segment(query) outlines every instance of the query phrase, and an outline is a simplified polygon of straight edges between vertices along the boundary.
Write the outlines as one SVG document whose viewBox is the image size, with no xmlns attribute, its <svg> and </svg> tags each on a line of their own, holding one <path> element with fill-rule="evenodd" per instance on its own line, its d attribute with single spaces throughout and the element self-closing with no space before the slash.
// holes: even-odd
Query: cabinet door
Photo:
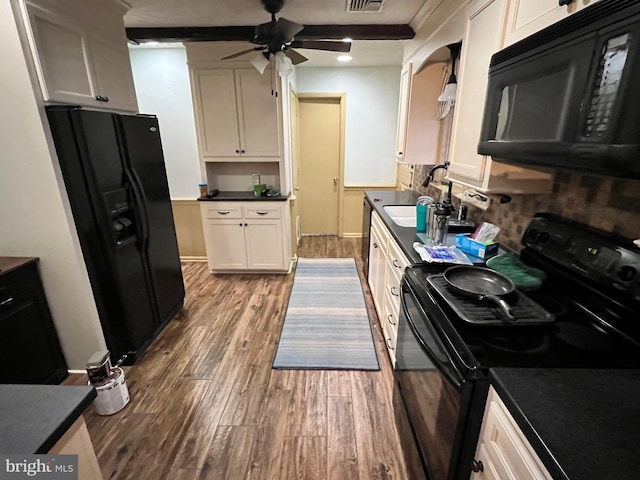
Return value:
<svg viewBox="0 0 640 480">
<path fill-rule="evenodd" d="M 30 32 L 29 39 L 44 100 L 85 105 L 95 105 L 99 103 L 95 100 L 96 93 L 93 86 L 93 73 L 90 67 L 90 56 L 85 29 L 76 23 L 44 8 L 26 1 L 25 6 L 28 21 L 26 27 Z"/>
<path fill-rule="evenodd" d="M 194 98 L 194 107 L 198 132 L 198 139 L 200 151 L 203 160 L 216 160 L 216 157 L 238 157 L 240 153 L 240 140 L 238 130 L 234 73 L 232 69 L 205 69 L 194 71 L 193 76 Z"/>
<path fill-rule="evenodd" d="M 97 95 L 107 99 L 104 103 L 103 107 L 111 109 L 137 111 L 137 101 L 131 68 L 130 59 L 125 39 L 113 38 L 91 35 L 89 37 L 93 68 L 95 75 Z"/>
<path fill-rule="evenodd" d="M 494 465 L 494 460 L 489 455 L 484 443 L 481 443 L 476 453 L 475 460 L 482 463 L 482 470 L 480 470 L 471 474 L 470 480 L 499 480 L 501 479 Z"/>
<path fill-rule="evenodd" d="M 408 63 L 402 67 L 401 76 L 400 91 L 396 140 L 396 151 L 395 155 L 397 160 L 404 163 L 405 157 L 406 134 L 409 109 L 410 94 L 412 75 L 412 63 Z"/>
<path fill-rule="evenodd" d="M 254 69 L 240 69 L 235 71 L 238 116 L 241 153 L 242 157 L 279 157 L 281 153 L 281 134 L 277 98 L 273 93 L 271 85 L 271 78 L 270 74 L 262 75 Z"/>
<path fill-rule="evenodd" d="M 284 270 L 283 231 L 282 220 L 274 219 L 257 220 L 249 219 L 245 221 L 246 225 L 245 232 L 248 269 L 265 270 Z"/>
<path fill-rule="evenodd" d="M 247 269 L 247 258 L 245 246 L 245 230 L 244 223 L 241 219 L 237 220 L 230 219 L 228 220 L 204 220 L 204 226 L 205 240 L 209 269 L 212 270 L 226 270 Z"/>
<path fill-rule="evenodd" d="M 420 72 L 414 74 L 411 82 L 408 118 L 406 128 L 404 152 L 404 161 L 409 164 L 434 165 L 438 163 L 439 142 L 441 121 L 438 115 L 438 98 L 441 92 L 446 63 L 436 62 L 427 64 Z"/>
<path fill-rule="evenodd" d="M 454 118 L 454 126 L 452 134 L 449 171 L 454 178 L 460 176 L 481 183 L 485 174 L 485 166 L 489 158 L 477 154 L 477 146 L 480 135 L 488 77 L 488 69 L 492 54 L 499 49 L 502 39 L 502 19 L 504 18 L 505 0 L 475 0 L 469 5 L 461 58 L 458 90 Z"/>
<path fill-rule="evenodd" d="M 538 0 L 534 1 L 516 0 L 511 2 L 509 10 L 504 46 L 510 45 L 556 22 L 561 20 L 595 2 L 597 0 L 574 0 L 571 4 L 564 6 L 560 6 L 557 0 Z"/>
<path fill-rule="evenodd" d="M 379 315 L 382 315 L 384 299 L 386 259 L 383 242 L 387 239 L 374 228 L 372 227 L 370 237 L 369 279 L 368 279 L 370 288 L 376 309 Z"/>
</svg>

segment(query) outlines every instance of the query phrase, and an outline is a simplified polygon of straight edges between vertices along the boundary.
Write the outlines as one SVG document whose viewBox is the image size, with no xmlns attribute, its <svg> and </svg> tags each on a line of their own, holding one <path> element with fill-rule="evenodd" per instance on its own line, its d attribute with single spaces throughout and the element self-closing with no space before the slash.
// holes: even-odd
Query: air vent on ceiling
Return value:
<svg viewBox="0 0 640 480">
<path fill-rule="evenodd" d="M 383 4 L 383 0 L 347 0 L 347 6 L 346 8 L 347 12 L 356 13 L 369 13 L 380 12 Z"/>
</svg>

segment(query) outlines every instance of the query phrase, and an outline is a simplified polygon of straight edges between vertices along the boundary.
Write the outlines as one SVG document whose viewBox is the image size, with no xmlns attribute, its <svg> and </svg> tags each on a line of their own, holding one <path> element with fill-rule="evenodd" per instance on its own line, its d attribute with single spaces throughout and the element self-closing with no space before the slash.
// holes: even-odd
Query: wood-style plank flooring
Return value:
<svg viewBox="0 0 640 480">
<path fill-rule="evenodd" d="M 378 372 L 315 370 L 275 370 L 271 369 L 294 275 L 215 275 L 208 272 L 206 263 L 183 263 L 186 291 L 184 308 L 151 345 L 146 354 L 136 365 L 126 368 L 126 378 L 132 401 L 124 410 L 112 416 L 100 417 L 91 406 L 84 415 L 105 479 L 162 479 L 183 480 L 206 479 L 259 479 L 268 480 L 309 479 L 404 479 L 408 477 L 396 430 L 392 408 L 393 373 L 368 288 L 364 288 L 378 355 L 382 369 Z M 300 257 L 355 257 L 363 280 L 359 239 L 340 239 L 336 237 L 304 237 L 298 251 Z M 65 384 L 86 384 L 86 376 L 74 375 Z"/>
</svg>

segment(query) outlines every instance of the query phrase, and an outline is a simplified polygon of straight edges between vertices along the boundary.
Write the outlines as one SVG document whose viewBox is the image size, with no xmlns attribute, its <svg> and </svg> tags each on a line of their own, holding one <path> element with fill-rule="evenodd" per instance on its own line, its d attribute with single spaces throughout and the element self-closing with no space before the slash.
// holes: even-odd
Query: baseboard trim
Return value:
<svg viewBox="0 0 640 480">
<path fill-rule="evenodd" d="M 190 262 L 207 262 L 207 257 L 205 256 L 181 256 L 179 261 Z"/>
<path fill-rule="evenodd" d="M 343 237 L 346 238 L 361 238 L 364 236 L 360 233 L 343 233 Z"/>
</svg>

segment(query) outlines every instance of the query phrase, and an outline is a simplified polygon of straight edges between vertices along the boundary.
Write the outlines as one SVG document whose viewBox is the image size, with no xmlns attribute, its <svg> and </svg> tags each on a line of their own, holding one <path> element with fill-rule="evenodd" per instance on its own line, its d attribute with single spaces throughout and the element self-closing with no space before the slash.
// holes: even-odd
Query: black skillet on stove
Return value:
<svg viewBox="0 0 640 480">
<path fill-rule="evenodd" d="M 488 300 L 498 305 L 502 313 L 508 320 L 514 321 L 518 319 L 512 313 L 510 305 L 502 298 L 515 290 L 515 286 L 511 280 L 505 276 L 493 270 L 484 267 L 468 266 L 456 266 L 448 268 L 444 273 L 443 276 L 447 283 L 458 292 L 467 296 L 473 297 L 481 301 Z"/>
</svg>

